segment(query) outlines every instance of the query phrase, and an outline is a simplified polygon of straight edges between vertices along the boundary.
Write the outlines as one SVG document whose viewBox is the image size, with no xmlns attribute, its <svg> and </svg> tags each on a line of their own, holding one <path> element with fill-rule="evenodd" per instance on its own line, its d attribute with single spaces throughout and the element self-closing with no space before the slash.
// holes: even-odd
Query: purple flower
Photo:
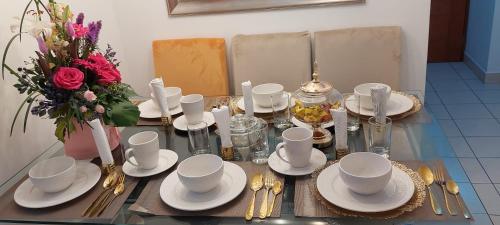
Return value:
<svg viewBox="0 0 500 225">
<path fill-rule="evenodd" d="M 75 33 L 72 23 L 73 22 L 67 21 L 65 25 L 66 31 L 69 37 L 70 36 L 72 39 L 75 35 Z"/>
<path fill-rule="evenodd" d="M 44 54 L 48 54 L 48 49 L 44 40 L 40 35 L 38 38 L 37 36 L 37 41 L 40 52 Z"/>
<path fill-rule="evenodd" d="M 84 16 L 84 14 L 83 13 L 79 13 L 76 20 L 76 24 L 81 24 L 79 25 L 83 24 Z"/>
<path fill-rule="evenodd" d="M 98 22 L 92 22 L 88 24 L 89 31 L 87 35 L 87 36 L 92 43 L 94 44 L 97 42 L 100 31 L 102 26 L 102 22 L 100 21 L 96 21 Z"/>
</svg>

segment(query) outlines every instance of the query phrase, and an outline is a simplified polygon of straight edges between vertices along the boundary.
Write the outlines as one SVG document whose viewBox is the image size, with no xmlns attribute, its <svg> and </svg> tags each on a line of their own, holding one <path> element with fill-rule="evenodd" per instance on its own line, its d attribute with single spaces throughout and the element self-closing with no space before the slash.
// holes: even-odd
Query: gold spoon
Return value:
<svg viewBox="0 0 500 225">
<path fill-rule="evenodd" d="M 114 195 L 109 202 L 98 211 L 97 216 L 100 216 L 107 207 L 120 195 L 124 192 L 125 188 L 125 175 L 123 174 L 121 174 L 119 181 L 119 182 L 116 186 L 113 193 Z"/>
<path fill-rule="evenodd" d="M 442 209 L 440 205 L 435 198 L 432 191 L 430 186 L 433 184 L 434 180 L 434 176 L 432 172 L 429 167 L 425 166 L 421 166 L 418 170 L 418 172 L 423 179 L 428 190 L 432 208 L 435 214 L 438 215 L 442 215 Z"/>
<path fill-rule="evenodd" d="M 249 204 L 245 215 L 245 219 L 247 220 L 251 220 L 253 216 L 254 212 L 254 207 L 256 195 L 257 192 L 262 188 L 263 184 L 263 175 L 259 173 L 260 174 L 257 174 L 252 177 L 251 186 L 252 187 L 250 187 L 253 192 L 252 198 Z"/>
<path fill-rule="evenodd" d="M 459 188 L 457 184 L 452 180 L 448 180 L 446 183 L 446 187 L 449 193 L 453 194 L 455 196 L 458 203 L 463 212 L 463 214 L 466 219 L 470 219 L 471 218 L 470 213 L 466 205 L 464 204 L 462 199 L 460 198 L 459 197 Z"/>
<path fill-rule="evenodd" d="M 113 171 L 106 177 L 103 183 L 103 189 L 104 189 L 89 207 L 85 209 L 85 210 L 82 214 L 82 216 L 87 216 L 95 207 L 101 203 L 102 198 L 107 191 L 113 187 L 117 182 L 118 179 L 116 171 Z"/>
<path fill-rule="evenodd" d="M 282 190 L 282 183 L 280 181 L 276 180 L 273 185 L 272 189 L 273 195 L 272 199 L 271 204 L 268 208 L 267 215 L 265 216 L 269 217 L 271 214 L 273 210 L 276 197 Z"/>
</svg>

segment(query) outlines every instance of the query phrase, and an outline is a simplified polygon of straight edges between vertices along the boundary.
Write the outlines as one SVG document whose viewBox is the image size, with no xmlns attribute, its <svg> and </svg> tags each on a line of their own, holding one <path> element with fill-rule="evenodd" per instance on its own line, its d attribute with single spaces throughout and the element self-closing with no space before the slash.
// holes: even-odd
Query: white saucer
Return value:
<svg viewBox="0 0 500 225">
<path fill-rule="evenodd" d="M 326 164 L 327 159 L 324 153 L 317 149 L 313 148 L 309 165 L 305 167 L 300 168 L 296 168 L 285 162 L 278 157 L 276 152 L 274 152 L 269 156 L 268 160 L 268 164 L 271 169 L 281 174 L 292 176 L 300 176 L 307 175 L 313 173 L 317 169 Z M 283 152 L 280 153 L 286 160 L 286 154 Z M 284 149 L 279 149 L 282 151 Z"/>
<path fill-rule="evenodd" d="M 183 115 L 177 118 L 173 121 L 173 125 L 176 129 L 184 131 L 187 131 L 187 121 L 185 116 Z M 204 112 L 203 117 L 203 121 L 207 123 L 207 126 L 211 126 L 211 125 L 215 124 L 215 119 L 212 113 L 210 112 Z M 200 124 L 201 126 L 201 123 Z"/>
<path fill-rule="evenodd" d="M 160 108 L 156 105 L 152 99 L 149 100 L 141 103 L 138 106 L 140 113 L 140 117 L 143 118 L 150 119 L 161 118 L 161 113 Z M 182 108 L 179 104 L 178 106 L 172 109 L 169 109 L 171 115 L 178 115 L 176 114 L 182 113 Z"/>
<path fill-rule="evenodd" d="M 141 169 L 127 162 L 124 163 L 122 169 L 125 174 L 132 177 L 146 177 L 158 174 L 163 172 L 171 168 L 177 162 L 178 158 L 178 156 L 176 152 L 169 150 L 164 149 L 160 149 L 159 154 L 159 159 L 157 167 L 147 170 Z M 129 159 L 135 161 L 134 156 Z"/>
<path fill-rule="evenodd" d="M 65 190 L 55 193 L 46 193 L 34 187 L 30 179 L 26 179 L 16 190 L 14 194 L 14 201 L 20 206 L 28 208 L 44 208 L 58 205 L 74 199 L 82 195 L 91 189 L 99 180 L 101 176 L 101 169 L 96 165 L 86 161 L 77 161 L 76 165 L 77 173 L 75 181 Z"/>
<path fill-rule="evenodd" d="M 273 111 L 272 107 L 263 107 L 255 103 L 255 99 L 254 101 L 254 113 L 272 113 Z M 284 93 L 280 102 L 276 107 L 276 110 L 280 111 L 286 109 L 287 107 L 287 103 L 286 105 L 287 97 L 288 99 L 287 93 Z M 245 110 L 244 98 L 242 97 L 237 103 L 238 108 L 242 109 L 240 110 Z M 290 108 L 294 106 L 295 104 L 295 102 L 293 98 L 291 100 L 291 104 Z"/>
<path fill-rule="evenodd" d="M 414 105 L 413 100 L 407 96 L 397 93 L 392 92 L 389 100 L 387 104 L 387 116 L 395 116 L 406 112 L 412 109 Z M 352 95 L 345 100 L 346 107 L 349 111 L 365 116 L 374 116 L 373 110 L 368 109 L 361 107 L 358 111 L 357 102 L 353 100 L 356 96 Z"/>
<path fill-rule="evenodd" d="M 299 120 L 296 117 L 292 117 L 291 121 L 295 126 L 300 127 L 307 128 L 311 128 L 313 127 L 309 124 L 303 122 Z M 334 126 L 334 122 L 332 119 L 331 121 L 327 123 L 324 123 L 320 126 L 323 128 L 329 128 Z"/>
<path fill-rule="evenodd" d="M 414 184 L 408 174 L 397 168 L 393 167 L 392 177 L 385 189 L 373 195 L 361 195 L 350 191 L 341 179 L 339 175 L 338 163 L 335 163 L 322 171 L 317 178 L 317 187 L 320 194 L 329 202 L 339 207 L 353 211 L 362 212 L 382 212 L 391 210 L 400 207 L 409 201 L 413 195 L 415 189 Z"/>
<path fill-rule="evenodd" d="M 224 174 L 220 184 L 214 189 L 205 193 L 197 193 L 187 190 L 179 180 L 178 178 L 177 171 L 173 172 L 166 177 L 162 183 L 160 189 L 160 196 L 163 202 L 172 207 L 180 210 L 189 211 L 198 211 L 210 209 L 226 204 L 238 196 L 244 189 L 246 185 L 247 179 L 246 175 L 242 168 L 235 164 L 228 162 L 224 162 Z"/>
</svg>

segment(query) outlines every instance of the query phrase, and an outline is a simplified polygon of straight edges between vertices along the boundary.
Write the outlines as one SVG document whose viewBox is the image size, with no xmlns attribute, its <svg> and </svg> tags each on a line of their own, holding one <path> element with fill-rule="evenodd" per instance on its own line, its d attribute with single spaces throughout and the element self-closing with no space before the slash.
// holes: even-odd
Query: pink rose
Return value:
<svg viewBox="0 0 500 225">
<path fill-rule="evenodd" d="M 121 82 L 121 75 L 114 65 L 109 62 L 101 53 L 91 54 L 87 59 L 77 59 L 74 61 L 75 65 L 83 66 L 85 68 L 94 72 L 98 78 L 98 83 L 102 85 L 108 85 L 113 83 L 117 83 Z"/>
<path fill-rule="evenodd" d="M 97 98 L 98 97 L 94 94 L 95 93 L 89 90 L 88 90 L 86 91 L 85 91 L 83 95 L 86 100 L 90 102 L 95 101 Z"/>
<path fill-rule="evenodd" d="M 84 77 L 84 75 L 79 69 L 70 67 L 60 67 L 56 72 L 53 77 L 53 81 L 56 87 L 63 89 L 70 90 L 76 90 L 80 88 L 83 83 Z"/>
<path fill-rule="evenodd" d="M 101 114 L 103 114 L 105 112 L 105 108 L 101 105 L 96 105 L 95 110 L 97 112 Z"/>
<path fill-rule="evenodd" d="M 88 108 L 85 106 L 81 106 L 80 108 L 80 112 L 84 113 L 88 111 Z"/>
</svg>

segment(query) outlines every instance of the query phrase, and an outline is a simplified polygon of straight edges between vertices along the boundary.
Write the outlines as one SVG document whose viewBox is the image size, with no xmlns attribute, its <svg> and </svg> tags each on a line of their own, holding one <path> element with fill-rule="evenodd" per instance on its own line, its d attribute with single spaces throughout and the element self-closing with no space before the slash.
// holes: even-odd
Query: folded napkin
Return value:
<svg viewBox="0 0 500 225">
<path fill-rule="evenodd" d="M 253 102 L 252 91 L 252 85 L 250 81 L 246 81 L 241 84 L 242 86 L 242 90 L 244 99 L 245 111 L 245 115 L 249 116 L 253 116 L 254 114 Z"/>
<path fill-rule="evenodd" d="M 346 149 L 348 148 L 347 143 L 347 113 L 345 109 L 343 108 L 339 108 L 337 109 L 330 109 L 331 115 L 333 116 L 335 127 L 336 148 L 337 149 Z"/>
<path fill-rule="evenodd" d="M 163 81 L 161 78 L 154 78 L 150 83 L 153 93 L 158 102 L 162 117 L 171 117 L 171 116 L 168 105 L 166 96 L 165 95 L 165 91 Z"/>
<path fill-rule="evenodd" d="M 218 108 L 211 109 L 218 127 L 221 139 L 221 144 L 223 148 L 228 148 L 233 146 L 230 136 L 230 119 L 229 108 L 226 106 L 222 106 Z"/>
<path fill-rule="evenodd" d="M 105 131 L 101 123 L 100 119 L 95 119 L 91 121 L 89 121 L 89 123 L 91 127 L 93 137 L 97 147 L 100 158 L 101 158 L 102 164 L 106 165 L 107 164 L 113 164 L 114 162 L 113 158 L 109 144 Z"/>
<path fill-rule="evenodd" d="M 385 124 L 386 118 L 386 105 L 387 99 L 386 97 L 387 89 L 385 86 L 379 85 L 372 88 L 371 89 L 371 95 L 373 106 L 374 112 L 374 116 L 377 123 Z"/>
</svg>

